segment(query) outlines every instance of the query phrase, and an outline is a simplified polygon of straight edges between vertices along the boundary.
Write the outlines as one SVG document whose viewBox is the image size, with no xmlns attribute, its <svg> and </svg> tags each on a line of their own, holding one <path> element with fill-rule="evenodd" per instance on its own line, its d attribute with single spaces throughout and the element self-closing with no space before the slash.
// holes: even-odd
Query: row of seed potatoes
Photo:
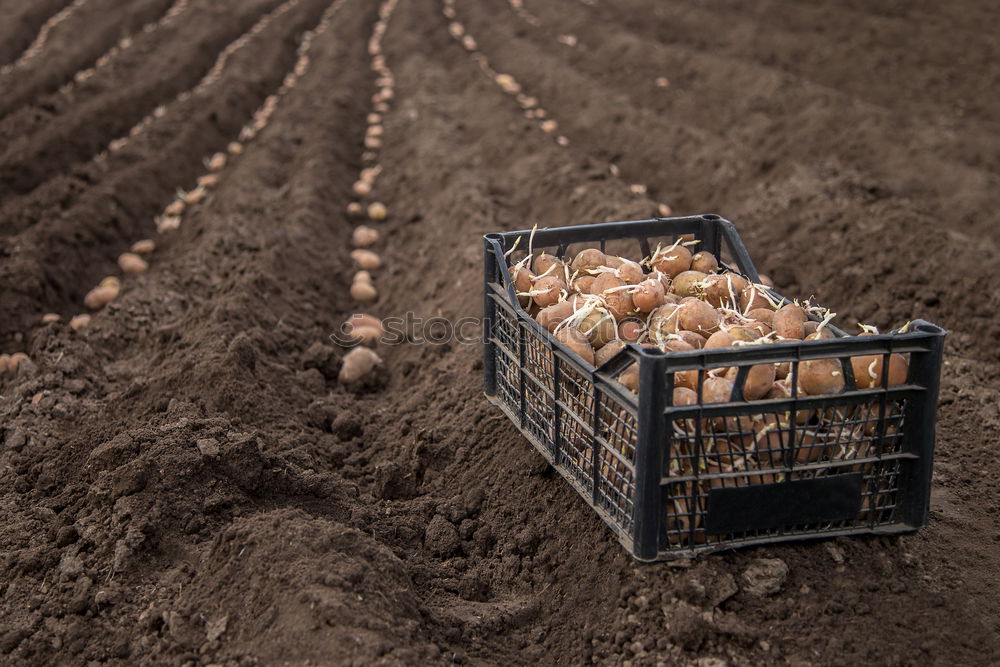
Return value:
<svg viewBox="0 0 1000 667">
<path fill-rule="evenodd" d="M 82 69 L 75 74 L 72 80 L 63 85 L 59 92 L 66 94 L 74 85 L 82 83 L 92 78 L 95 74 L 133 46 L 135 39 L 131 36 L 124 36 L 104 54 L 97 59 L 92 67 Z M 176 0 L 163 16 L 156 20 L 145 24 L 139 32 L 148 34 L 173 22 L 190 6 L 190 0 Z"/>
<path fill-rule="evenodd" d="M 554 136 L 557 144 L 562 147 L 570 146 L 570 139 L 560 132 L 560 125 L 540 103 L 538 98 L 527 93 L 521 83 L 511 74 L 499 72 L 493 68 L 487 56 L 479 49 L 477 41 L 468 31 L 464 24 L 458 21 L 455 6 L 455 0 L 442 0 L 442 14 L 449 20 L 448 31 L 452 38 L 459 42 L 485 75 L 493 81 L 504 93 L 513 98 L 522 110 L 525 118 L 537 121 L 538 128 L 547 134 Z M 645 196 L 648 192 L 648 187 L 641 183 L 633 183 L 628 186 L 630 194 L 637 196 Z M 672 210 L 666 203 L 657 203 L 656 212 L 661 217 L 671 216 Z M 608 164 L 609 173 L 618 179 L 621 175 L 619 167 L 613 163 Z M 576 44 L 575 36 L 564 36 L 563 43 Z M 524 6 L 518 5 L 522 10 Z"/>
<path fill-rule="evenodd" d="M 145 116 L 124 135 L 109 142 L 107 149 L 97 156 L 98 161 L 106 159 L 108 153 L 114 153 L 123 149 L 132 139 L 141 134 L 151 126 L 154 121 L 167 115 L 173 104 L 186 102 L 194 94 L 204 92 L 220 80 L 222 73 L 231 57 L 248 44 L 251 39 L 259 34 L 278 18 L 296 6 L 301 0 L 288 0 L 265 15 L 246 32 L 224 48 L 209 71 L 192 89 L 183 91 L 171 102 L 157 106 L 152 113 Z"/>
<path fill-rule="evenodd" d="M 15 69 L 23 66 L 41 53 L 47 42 L 52 30 L 62 23 L 89 1 L 87 0 L 75 0 L 50 18 L 41 28 L 35 39 L 16 61 L 0 68 L 0 75 L 5 75 Z"/>
<path fill-rule="evenodd" d="M 185 215 L 208 199 L 211 191 L 218 185 L 227 166 L 244 152 L 246 145 L 254 140 L 269 123 L 280 102 L 308 71 L 310 64 L 309 52 L 314 39 L 328 29 L 334 14 L 345 0 L 337 0 L 324 13 L 314 30 L 305 32 L 297 50 L 297 58 L 292 70 L 287 73 L 277 91 L 267 97 L 261 107 L 255 111 L 250 122 L 242 128 L 237 139 L 228 144 L 225 151 L 216 152 L 203 160 L 206 172 L 196 179 L 196 184 L 189 190 L 178 187 L 176 196 L 154 220 L 156 231 L 161 235 L 179 229 Z M 153 239 L 143 239 L 133 243 L 129 250 L 118 257 L 118 264 L 124 277 L 144 274 L 149 268 L 148 256 L 157 248 Z M 259 21 L 248 33 L 229 45 L 220 56 L 212 70 L 199 86 L 204 86 L 218 79 L 226 61 L 237 49 L 245 46 L 249 37 L 258 33 L 271 21 L 300 0 L 293 0 L 282 5 Z M 108 276 L 86 294 L 83 305 L 90 311 L 99 311 L 119 297 L 123 288 L 122 277 Z M 72 318 L 69 325 L 76 330 L 86 327 L 91 322 L 91 314 L 83 313 Z M 43 317 L 43 323 L 59 321 L 60 315 L 51 312 Z"/>
<path fill-rule="evenodd" d="M 388 219 L 388 210 L 385 204 L 374 198 L 378 179 L 383 170 L 380 154 L 384 139 L 384 120 L 395 94 L 395 78 L 386 61 L 382 45 L 389 21 L 399 0 L 386 0 L 379 6 L 379 15 L 368 44 L 371 68 L 375 77 L 376 90 L 371 99 L 372 107 L 366 118 L 367 125 L 361 158 L 362 168 L 351 189 L 358 199 L 347 204 L 347 215 L 357 222 L 381 223 Z M 370 314 L 359 313 L 351 316 L 345 326 L 358 344 L 345 355 L 339 378 L 342 383 L 349 385 L 363 381 L 382 364 L 382 359 L 371 348 L 375 347 L 384 332 L 381 321 Z M 369 224 L 359 224 L 353 229 L 351 258 L 356 268 L 350 288 L 351 299 L 362 304 L 371 304 L 378 300 L 378 292 L 372 273 L 382 268 L 381 256 L 372 248 L 379 243 L 381 235 L 375 227 Z"/>
</svg>

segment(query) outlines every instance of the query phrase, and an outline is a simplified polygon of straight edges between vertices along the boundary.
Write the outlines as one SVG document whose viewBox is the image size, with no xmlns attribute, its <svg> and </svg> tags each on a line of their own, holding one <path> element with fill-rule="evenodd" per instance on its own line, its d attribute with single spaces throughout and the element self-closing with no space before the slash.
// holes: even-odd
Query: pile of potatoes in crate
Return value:
<svg viewBox="0 0 1000 667">
<path fill-rule="evenodd" d="M 546 253 L 530 254 L 508 268 L 520 303 L 536 321 L 590 365 L 600 366 L 631 342 L 669 352 L 757 345 L 793 340 L 807 341 L 834 336 L 827 326 L 834 314 L 819 306 L 776 299 L 769 290 L 770 281 L 762 276 L 762 283 L 752 283 L 742 275 L 722 268 L 713 253 L 689 249 L 699 242 L 682 237 L 669 246 L 658 246 L 649 257 L 637 261 L 591 248 L 580 251 L 574 257 L 560 258 Z M 790 363 L 752 365 L 742 388 L 743 399 L 750 400 L 791 396 Z M 838 359 L 820 359 L 801 362 L 798 374 L 798 395 L 822 395 L 840 392 L 846 383 Z M 733 367 L 709 370 L 704 379 L 702 403 L 728 402 L 739 368 Z M 852 357 L 852 370 L 859 389 L 881 386 L 884 372 L 881 355 Z M 674 405 L 687 405 L 697 402 L 697 370 L 675 373 Z M 890 386 L 906 380 L 907 364 L 903 356 L 892 355 L 888 368 Z M 638 365 L 633 365 L 620 376 L 620 382 L 634 392 L 638 391 Z M 876 332 L 867 326 L 861 335 Z"/>
<path fill-rule="evenodd" d="M 835 337 L 829 326 L 835 314 L 809 303 L 790 302 L 775 295 L 765 275 L 758 284 L 723 266 L 711 252 L 696 250 L 698 242 L 688 236 L 658 247 L 639 261 L 590 248 L 565 257 L 531 251 L 508 267 L 519 303 L 531 317 L 590 366 L 599 367 L 631 342 L 669 352 L 762 345 Z M 879 432 L 887 448 L 901 425 L 902 403 L 890 400 L 880 418 L 875 399 L 835 408 L 786 410 L 761 406 L 761 413 L 704 419 L 697 430 L 694 419 L 672 419 L 670 477 L 690 478 L 697 467 L 701 481 L 678 481 L 665 506 L 665 521 L 671 543 L 682 544 L 692 532 L 696 543 L 706 540 L 702 521 L 710 488 L 776 483 L 786 479 L 788 461 L 810 467 L 795 472 L 797 479 L 851 471 L 875 474 L 873 462 L 850 462 L 872 454 Z M 571 460 L 586 475 L 596 474 L 615 492 L 608 500 L 626 512 L 633 490 L 632 470 L 607 447 L 630 459 L 635 423 L 624 407 L 610 404 L 599 421 L 605 443 L 597 472 L 592 470 L 591 437 L 578 429 L 562 434 Z M 793 395 L 791 363 L 763 363 L 749 366 L 740 394 L 745 401 L 788 398 Z M 883 355 L 855 355 L 849 363 L 858 390 L 906 383 L 908 358 L 892 353 L 886 370 Z M 839 358 L 801 361 L 798 365 L 796 396 L 819 396 L 840 393 L 847 385 Z M 723 403 L 731 401 L 739 367 L 709 369 L 702 374 L 701 404 Z M 693 370 L 674 372 L 673 406 L 697 405 L 699 373 Z M 565 386 L 571 404 L 588 411 L 598 408 L 587 382 Z M 857 520 L 890 501 L 892 480 L 879 478 L 875 492 Z M 632 393 L 639 390 L 638 363 L 631 363 L 617 377 Z M 551 361 L 537 352 L 528 355 L 528 364 L 540 362 L 537 377 L 551 378 Z M 862 325 L 861 336 L 879 333 L 874 327 Z M 581 423 L 591 423 L 587 415 L 580 414 Z"/>
</svg>

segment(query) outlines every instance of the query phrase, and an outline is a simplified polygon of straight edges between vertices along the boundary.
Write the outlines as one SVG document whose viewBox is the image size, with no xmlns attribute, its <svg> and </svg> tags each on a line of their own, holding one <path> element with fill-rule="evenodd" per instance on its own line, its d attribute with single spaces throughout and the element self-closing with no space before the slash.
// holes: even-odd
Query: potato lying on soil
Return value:
<svg viewBox="0 0 1000 667">
<path fill-rule="evenodd" d="M 70 326 L 74 331 L 78 331 L 88 326 L 91 321 L 91 315 L 87 314 L 80 314 L 73 317 L 70 321 Z"/>
<path fill-rule="evenodd" d="M 84 298 L 84 304 L 88 309 L 95 310 L 100 310 L 120 296 L 120 282 L 116 277 L 111 279 L 106 278 L 99 286 L 94 288 L 87 293 Z"/>
<path fill-rule="evenodd" d="M 373 316 L 365 314 L 354 314 L 345 322 L 344 329 L 349 335 L 356 337 L 361 344 L 371 347 L 375 346 L 384 333 L 384 328 L 381 321 Z"/>
<path fill-rule="evenodd" d="M 378 254 L 372 251 L 363 249 L 355 249 L 350 254 L 351 258 L 359 268 L 368 271 L 376 270 L 380 268 L 382 264 L 381 260 Z"/>
<path fill-rule="evenodd" d="M 354 347 L 344 357 L 338 380 L 343 384 L 352 384 L 362 381 L 371 374 L 382 361 L 378 355 L 367 347 Z"/>
<path fill-rule="evenodd" d="M 137 254 L 132 252 L 129 252 L 121 254 L 118 258 L 118 264 L 124 273 L 133 275 L 145 273 L 149 267 L 148 263 Z"/>
<path fill-rule="evenodd" d="M 375 244 L 379 239 L 379 235 L 378 231 L 371 227 L 365 225 L 361 225 L 354 229 L 352 236 L 352 243 L 358 248 L 366 248 Z"/>
</svg>

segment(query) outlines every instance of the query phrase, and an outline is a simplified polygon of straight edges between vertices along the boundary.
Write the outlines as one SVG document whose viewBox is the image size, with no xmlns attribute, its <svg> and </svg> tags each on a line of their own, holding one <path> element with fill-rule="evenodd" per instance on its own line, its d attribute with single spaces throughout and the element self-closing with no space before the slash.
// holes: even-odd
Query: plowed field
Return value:
<svg viewBox="0 0 1000 667">
<path fill-rule="evenodd" d="M 652 0 L 400 0 L 383 5 L 357 0 L 0 0 L 0 353 L 29 355 L 15 374 L 0 375 L 0 657 L 4 664 L 846 664 L 991 664 L 1000 657 L 1000 346 L 1000 226 L 1000 41 L 1000 7 L 988 1 L 656 2 Z M 831 540 L 728 552 L 681 564 L 638 565 L 625 554 L 606 527 L 482 395 L 482 347 L 459 342 L 381 346 L 384 369 L 360 392 L 337 382 L 342 349 L 329 338 L 352 312 L 457 320 L 482 313 L 482 233 L 655 216 L 663 202 L 676 214 L 718 212 L 736 223 L 758 265 L 785 294 L 815 298 L 838 313 L 843 327 L 860 321 L 889 327 L 919 316 L 949 329 L 942 384 L 930 525 L 915 536 Z M 375 161 L 383 168 L 368 199 L 389 207 L 379 240 L 378 301 L 362 306 L 350 297 L 353 183 Z M 217 184 L 184 210 L 178 229 L 157 234 L 158 215 L 207 172 L 210 156 L 229 152 Z M 745 588 L 743 572 L 760 558 L 782 559 L 790 569 L 779 593 L 757 598 Z M 109 274 L 121 277 L 121 295 L 80 329 L 68 326 L 89 291 Z M 509 73 L 558 125 L 542 129 L 492 77 Z M 115 259 L 144 237 L 157 241 L 145 274 L 123 276 Z M 382 13 L 381 52 L 394 81 L 377 83 L 368 44 Z M 380 141 L 364 144 L 374 97 L 383 107 Z"/>
</svg>

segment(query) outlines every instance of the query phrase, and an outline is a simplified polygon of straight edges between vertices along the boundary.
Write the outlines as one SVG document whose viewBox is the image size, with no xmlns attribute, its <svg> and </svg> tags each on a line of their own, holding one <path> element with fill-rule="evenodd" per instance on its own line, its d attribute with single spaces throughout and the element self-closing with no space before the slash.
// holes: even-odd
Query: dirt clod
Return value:
<svg viewBox="0 0 1000 667">
<path fill-rule="evenodd" d="M 760 558 L 753 561 L 741 574 L 742 590 L 754 597 L 763 597 L 773 595 L 779 592 L 782 588 L 789 572 L 788 566 L 783 560 L 774 558 Z"/>
</svg>

